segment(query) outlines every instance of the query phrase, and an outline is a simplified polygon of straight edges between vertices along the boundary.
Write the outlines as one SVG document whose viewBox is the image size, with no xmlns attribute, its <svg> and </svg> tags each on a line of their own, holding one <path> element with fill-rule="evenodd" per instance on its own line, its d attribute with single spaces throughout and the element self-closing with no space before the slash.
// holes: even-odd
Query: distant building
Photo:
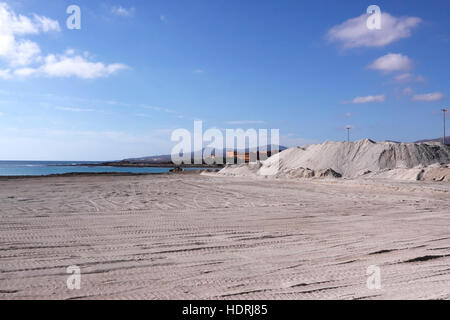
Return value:
<svg viewBox="0 0 450 320">
<path fill-rule="evenodd" d="M 230 162 L 237 163 L 238 161 L 242 163 L 244 162 L 246 163 L 250 163 L 252 159 L 253 161 L 258 160 L 265 160 L 267 159 L 274 154 L 278 153 L 278 151 L 274 152 L 270 151 L 248 152 L 228 151 L 227 151 L 226 156 L 227 162 L 230 163 Z"/>
</svg>

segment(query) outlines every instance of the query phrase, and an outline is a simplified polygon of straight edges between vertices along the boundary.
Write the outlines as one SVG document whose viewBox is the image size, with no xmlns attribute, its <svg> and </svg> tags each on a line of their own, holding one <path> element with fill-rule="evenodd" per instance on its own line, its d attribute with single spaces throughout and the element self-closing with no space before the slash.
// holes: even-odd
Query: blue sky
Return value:
<svg viewBox="0 0 450 320">
<path fill-rule="evenodd" d="M 448 81 L 450 66 L 450 1 L 441 0 L 427 1 L 255 1 L 251 0 L 145 1 L 49 1 L 27 0 L 0 2 L 0 160 L 108 160 L 169 153 L 174 143 L 170 142 L 171 132 L 179 127 L 193 130 L 193 120 L 204 120 L 204 128 L 280 128 L 281 143 L 287 146 L 346 139 L 345 125 L 352 125 L 352 139 L 396 140 L 405 141 L 439 137 L 442 133 L 441 107 L 450 105 Z M 369 30 L 365 25 L 367 7 L 373 3 L 381 8 L 382 30 Z M 81 30 L 68 30 L 66 8 L 73 3 L 81 7 Z"/>
</svg>

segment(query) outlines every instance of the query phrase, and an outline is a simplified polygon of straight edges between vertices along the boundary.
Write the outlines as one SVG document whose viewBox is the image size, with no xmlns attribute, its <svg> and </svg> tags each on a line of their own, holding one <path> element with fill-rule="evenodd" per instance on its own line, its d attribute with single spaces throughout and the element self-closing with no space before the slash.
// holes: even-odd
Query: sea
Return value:
<svg viewBox="0 0 450 320">
<path fill-rule="evenodd" d="M 89 166 L 89 165 L 95 164 L 100 162 L 74 161 L 0 161 L 0 176 L 43 176 L 59 174 L 78 173 L 165 173 L 174 168 L 147 167 L 143 168 L 123 167 Z M 194 170 L 200 168 L 189 168 L 188 170 Z"/>
</svg>

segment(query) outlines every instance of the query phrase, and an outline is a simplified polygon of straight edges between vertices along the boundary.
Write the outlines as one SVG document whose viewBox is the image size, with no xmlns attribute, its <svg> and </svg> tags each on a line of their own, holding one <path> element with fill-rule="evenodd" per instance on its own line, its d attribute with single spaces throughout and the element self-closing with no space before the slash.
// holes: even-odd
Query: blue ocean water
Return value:
<svg viewBox="0 0 450 320">
<path fill-rule="evenodd" d="M 110 167 L 92 167 L 86 165 L 97 163 L 97 162 L 50 161 L 49 161 L 0 161 L 0 176 L 41 176 L 57 174 L 76 173 L 103 173 L 107 172 L 122 173 L 167 173 L 171 168 L 160 168 L 156 167 L 140 168 Z M 73 166 L 76 164 L 80 166 Z"/>
</svg>

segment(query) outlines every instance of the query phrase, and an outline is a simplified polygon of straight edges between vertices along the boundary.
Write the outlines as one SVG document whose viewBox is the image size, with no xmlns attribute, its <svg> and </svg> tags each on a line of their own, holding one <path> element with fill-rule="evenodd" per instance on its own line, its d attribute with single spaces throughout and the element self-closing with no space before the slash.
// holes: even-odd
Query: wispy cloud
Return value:
<svg viewBox="0 0 450 320">
<path fill-rule="evenodd" d="M 381 13 L 381 20 L 382 26 L 381 30 L 371 30 L 367 28 L 367 20 L 370 15 L 364 14 L 355 18 L 350 19 L 340 24 L 333 27 L 328 31 L 327 36 L 329 41 L 339 43 L 343 48 L 347 49 L 361 47 L 383 47 L 404 38 L 410 37 L 412 29 L 418 26 L 422 20 L 416 17 L 401 17 L 397 18 L 387 13 Z"/>
<path fill-rule="evenodd" d="M 121 6 L 113 6 L 111 9 L 111 13 L 118 16 L 125 17 L 131 17 L 133 16 L 135 12 L 135 8 L 133 7 L 129 8 L 125 8 Z"/>
<path fill-rule="evenodd" d="M 11 73 L 11 69 L 0 69 L 0 79 L 5 79 L 3 80 L 10 79 L 12 77 Z"/>
<path fill-rule="evenodd" d="M 403 73 L 394 77 L 394 80 L 399 83 L 414 82 L 424 82 L 427 80 L 422 76 L 417 76 L 413 74 L 409 73 Z"/>
<path fill-rule="evenodd" d="M 20 133 L 33 135 L 35 133 L 39 132 L 39 136 L 56 136 L 60 137 L 69 136 L 73 137 L 76 136 L 88 138 L 105 138 L 118 141 L 128 142 L 143 141 L 143 138 L 133 134 L 121 131 L 109 130 L 98 131 L 96 130 L 67 130 L 63 129 L 41 128 L 32 129 L 14 128 L 6 128 L 5 131 L 13 133 Z"/>
<path fill-rule="evenodd" d="M 153 118 L 149 115 L 141 113 L 138 113 L 134 115 L 137 117 L 144 118 Z"/>
<path fill-rule="evenodd" d="M 142 105 L 141 106 L 142 108 L 155 111 L 163 112 L 173 114 L 177 114 L 177 111 L 171 109 L 159 107 L 158 106 Z"/>
<path fill-rule="evenodd" d="M 444 94 L 438 91 L 438 92 L 429 93 L 423 94 L 419 94 L 415 95 L 412 97 L 412 101 L 416 101 L 417 102 L 421 101 L 426 102 L 430 102 L 442 100 L 444 98 Z"/>
<path fill-rule="evenodd" d="M 239 120 L 235 121 L 230 121 L 226 122 L 226 124 L 231 125 L 243 125 L 260 124 L 264 124 L 267 122 L 260 120 Z"/>
<path fill-rule="evenodd" d="M 359 96 L 349 101 L 345 101 L 342 103 L 347 104 L 357 104 L 376 103 L 380 103 L 385 101 L 385 95 L 378 95 L 372 96 L 374 95 L 371 95 L 367 96 Z"/>
<path fill-rule="evenodd" d="M 411 95 L 413 94 L 413 90 L 409 87 L 405 88 L 404 87 L 403 91 L 402 91 L 404 95 Z"/>
<path fill-rule="evenodd" d="M 77 108 L 67 107 L 62 107 L 58 106 L 54 108 L 61 111 L 76 112 L 76 113 L 85 112 L 93 112 L 96 110 L 92 109 Z"/>
<path fill-rule="evenodd" d="M 450 35 L 440 35 L 439 38 L 442 42 L 446 43 L 450 42 Z"/>
<path fill-rule="evenodd" d="M 403 71 L 411 69 L 413 66 L 413 62 L 409 57 L 405 56 L 406 55 L 390 53 L 377 59 L 370 65 L 369 64 L 368 68 L 386 73 L 389 73 L 395 71 Z"/>
</svg>

